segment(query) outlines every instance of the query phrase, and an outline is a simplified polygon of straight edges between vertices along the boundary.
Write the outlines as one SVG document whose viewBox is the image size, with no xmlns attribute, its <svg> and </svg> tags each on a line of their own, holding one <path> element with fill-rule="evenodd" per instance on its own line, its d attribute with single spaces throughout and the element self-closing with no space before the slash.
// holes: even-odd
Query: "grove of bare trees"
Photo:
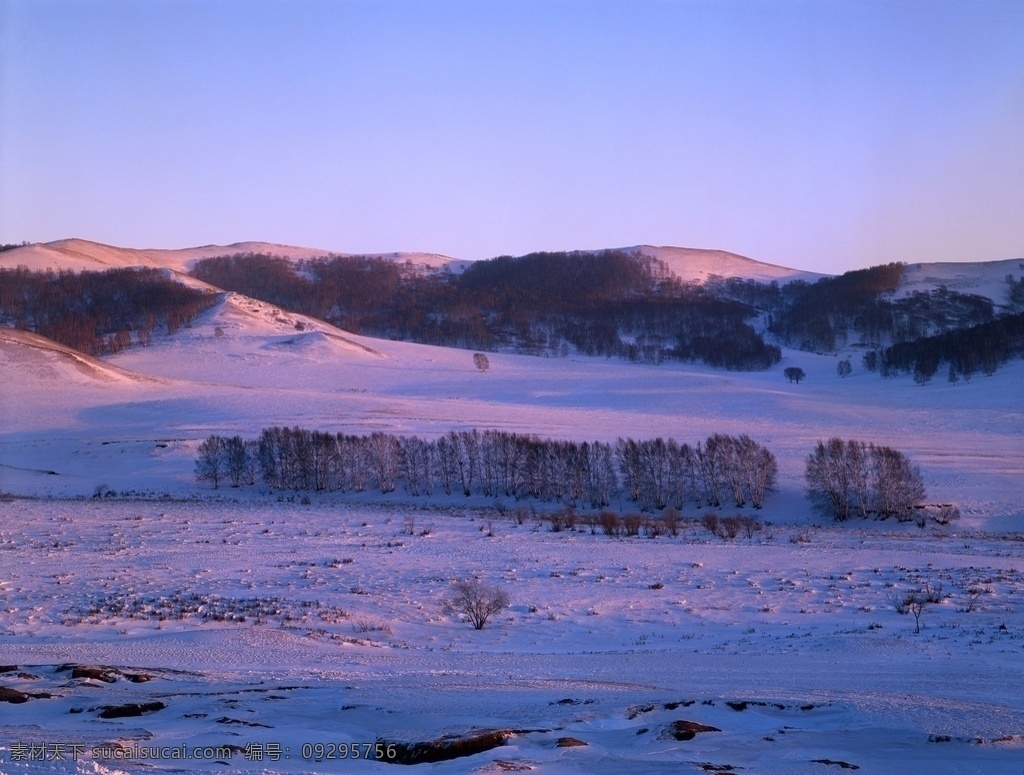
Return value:
<svg viewBox="0 0 1024 775">
<path fill-rule="evenodd" d="M 807 457 L 805 473 L 808 497 L 819 512 L 832 517 L 837 521 L 845 521 L 853 517 L 866 517 L 873 514 L 883 518 L 894 516 L 900 519 L 911 519 L 914 511 L 924 503 L 925 491 L 920 471 L 902 452 L 885 446 L 878 446 L 855 440 L 847 441 L 835 437 L 818 442 L 813 453 Z"/>
<path fill-rule="evenodd" d="M 257 440 L 211 436 L 200 445 L 196 468 L 197 478 L 215 485 L 228 479 L 234 487 L 255 481 L 257 474 L 268 486 L 279 490 L 357 492 L 375 489 L 387 494 L 400 488 L 412 496 L 450 495 L 525 498 L 602 508 L 617 500 L 631 500 L 643 510 L 682 508 L 685 504 L 760 508 L 775 487 L 778 468 L 774 454 L 748 436 L 713 435 L 693 446 L 670 439 L 636 440 L 622 437 L 614 443 L 563 441 L 493 430 L 451 431 L 433 440 L 379 433 L 359 436 L 277 426 L 264 429 Z"/>
</svg>

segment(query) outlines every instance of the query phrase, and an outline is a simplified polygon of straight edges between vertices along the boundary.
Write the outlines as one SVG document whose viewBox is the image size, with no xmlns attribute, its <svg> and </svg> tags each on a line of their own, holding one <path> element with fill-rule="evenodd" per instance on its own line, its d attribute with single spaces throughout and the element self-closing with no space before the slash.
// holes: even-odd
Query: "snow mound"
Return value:
<svg viewBox="0 0 1024 775">
<path fill-rule="evenodd" d="M 238 336 L 249 340 L 269 338 L 267 345 L 274 346 L 301 345 L 306 348 L 319 343 L 326 343 L 354 353 L 381 355 L 376 350 L 358 342 L 343 330 L 323 321 L 300 314 L 287 312 L 280 307 L 233 292 L 227 292 L 223 301 L 193 326 L 199 336 L 208 337 L 211 331 L 216 338 Z"/>
</svg>

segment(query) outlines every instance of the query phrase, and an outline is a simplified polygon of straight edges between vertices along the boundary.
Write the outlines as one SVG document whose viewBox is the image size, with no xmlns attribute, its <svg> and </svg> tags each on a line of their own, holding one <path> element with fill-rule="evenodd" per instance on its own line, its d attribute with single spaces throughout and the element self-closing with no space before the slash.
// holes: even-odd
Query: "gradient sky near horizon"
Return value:
<svg viewBox="0 0 1024 775">
<path fill-rule="evenodd" d="M 95 0 L 0 0 L 0 242 L 47 241 L 74 236 L 122 246 L 170 248 L 259 240 L 349 252 L 426 251 L 475 260 L 503 254 L 654 244 L 723 249 L 773 263 L 832 273 L 888 261 L 966 261 L 1024 257 L 1024 5 L 1018 0 L 313 0 Z"/>
</svg>

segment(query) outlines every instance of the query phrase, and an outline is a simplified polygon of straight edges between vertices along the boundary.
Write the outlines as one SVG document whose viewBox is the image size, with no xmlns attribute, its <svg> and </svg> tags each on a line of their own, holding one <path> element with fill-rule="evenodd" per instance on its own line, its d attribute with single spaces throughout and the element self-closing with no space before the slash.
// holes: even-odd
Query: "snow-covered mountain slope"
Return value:
<svg viewBox="0 0 1024 775">
<path fill-rule="evenodd" d="M 965 294 L 973 294 L 991 299 L 997 307 L 1008 303 L 1008 291 L 1007 276 L 1012 276 L 1018 280 L 1024 277 L 1024 259 L 1019 258 L 996 261 L 953 263 L 917 263 L 908 265 L 904 273 L 897 296 L 904 296 L 916 291 L 930 291 L 944 286 L 950 290 Z"/>
<path fill-rule="evenodd" d="M 221 246 L 213 245 L 171 250 L 163 249 L 133 249 L 116 247 L 81 239 L 66 239 L 52 242 L 32 244 L 0 252 L 0 267 L 12 267 L 23 265 L 35 271 L 52 270 L 94 271 L 120 267 L 141 266 L 170 269 L 180 273 L 188 272 L 196 262 L 204 258 L 241 253 L 270 254 L 296 260 L 316 258 L 332 255 L 354 255 L 329 250 L 250 241 Z M 437 254 L 414 252 L 393 252 L 371 255 L 399 262 L 434 268 L 447 266 L 454 272 L 460 272 L 468 262 Z"/>
<path fill-rule="evenodd" d="M 768 264 L 725 251 L 661 246 L 640 245 L 621 249 L 626 252 L 638 252 L 664 262 L 675 275 L 684 281 L 702 283 L 713 277 L 724 278 L 734 277 L 768 282 L 775 281 L 782 283 L 797 279 L 813 281 L 825 275 Z"/>
<path fill-rule="evenodd" d="M 1020 685 L 1022 478 L 1024 474 L 1024 362 L 958 383 L 884 380 L 859 368 L 840 380 L 835 357 L 785 350 L 782 363 L 765 373 L 736 373 L 674 363 L 656 367 L 598 358 L 542 358 L 495 353 L 481 372 L 469 351 L 366 338 L 237 294 L 226 293 L 189 325 L 106 359 L 89 358 L 33 334 L 0 329 L 0 492 L 31 496 L 0 501 L 0 685 L 8 702 L 0 705 L 0 770 L 6 773 L 279 772 L 377 772 L 376 761 L 330 760 L 317 752 L 381 740 L 424 741 L 483 728 L 516 730 L 499 749 L 429 766 L 444 773 L 535 771 L 564 774 L 741 770 L 808 773 L 859 767 L 862 773 L 959 771 L 1016 774 L 1023 745 Z M 575 440 L 665 437 L 694 442 L 712 433 L 749 434 L 780 458 L 779 490 L 758 514 L 766 529 L 752 537 L 725 542 L 702 528 L 691 506 L 679 537 L 611 538 L 582 529 L 554 533 L 538 520 L 513 516 L 514 503 L 453 495 L 443 507 L 397 492 L 390 495 L 269 493 L 264 485 L 214 490 L 193 478 L 197 447 L 211 433 L 252 437 L 267 425 L 434 436 L 454 428 L 495 428 Z M 930 502 L 957 503 L 964 518 L 942 528 L 869 521 L 816 528 L 803 493 L 803 464 L 816 440 L 834 435 L 896 446 L 921 467 Z M 453 579 L 469 577 L 502 584 L 513 601 L 478 633 L 441 606 Z M 933 582 L 946 596 L 925 611 L 921 632 L 893 606 L 893 597 Z M 47 750 L 70 743 L 85 747 L 82 761 L 16 760 L 28 744 Z M 209 746 L 216 756 L 182 763 L 154 751 Z M 684 740 L 672 732 L 695 722 L 715 729 Z M 808 374 L 799 385 L 787 383 L 781 370 L 793 364 Z M 280 762 L 247 757 L 282 747 Z M 563 736 L 587 745 L 559 748 Z"/>
<path fill-rule="evenodd" d="M 0 268 L 24 266 L 36 271 L 48 269 L 82 271 L 137 266 L 169 269 L 183 276 L 200 259 L 238 253 L 270 254 L 298 260 L 330 256 L 371 256 L 428 268 L 447 268 L 458 274 L 473 262 L 437 254 L 418 252 L 395 252 L 375 254 L 357 254 L 321 249 L 252 241 L 178 249 L 135 249 L 112 246 L 81 239 L 66 239 L 52 242 L 31 244 L 0 252 Z M 767 282 L 785 282 L 798 279 L 812 282 L 826 275 L 769 264 L 726 251 L 664 246 L 639 245 L 615 249 L 630 253 L 639 253 L 663 261 L 672 273 L 684 281 L 702 283 L 711 278 L 741 278 Z M 987 296 L 998 305 L 1006 302 L 1006 275 L 1024 276 L 1024 258 L 992 261 L 955 263 L 918 263 L 908 265 L 899 294 L 903 295 L 918 290 L 928 291 L 943 286 L 953 290 Z"/>
</svg>

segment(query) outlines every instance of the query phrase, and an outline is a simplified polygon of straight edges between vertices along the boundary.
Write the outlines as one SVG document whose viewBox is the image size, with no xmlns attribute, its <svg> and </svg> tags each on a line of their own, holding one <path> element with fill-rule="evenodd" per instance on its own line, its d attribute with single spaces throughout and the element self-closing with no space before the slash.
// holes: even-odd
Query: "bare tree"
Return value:
<svg viewBox="0 0 1024 775">
<path fill-rule="evenodd" d="M 872 511 L 881 517 L 895 516 L 908 522 L 926 497 L 920 470 L 902 453 L 889 447 L 870 445 L 855 440 L 845 441 L 836 437 L 823 442 L 819 441 L 806 463 L 807 495 L 820 512 L 831 515 L 838 521 L 845 521 L 856 514 L 864 518 Z"/>
<path fill-rule="evenodd" d="M 396 480 L 401 467 L 401 448 L 398 438 L 393 435 L 375 431 L 369 438 L 368 447 L 371 457 L 374 476 L 381 493 L 390 493 L 396 489 Z"/>
<path fill-rule="evenodd" d="M 941 585 L 933 586 L 930 582 L 925 584 L 923 588 L 908 592 L 901 597 L 895 596 L 890 597 L 890 601 L 898 613 L 902 615 L 909 613 L 913 615 L 915 620 L 915 634 L 920 634 L 920 619 L 926 607 L 931 604 L 941 602 L 943 598 L 943 593 Z"/>
<path fill-rule="evenodd" d="M 209 481 L 215 489 L 219 488 L 219 483 L 226 473 L 225 456 L 225 441 L 223 437 L 216 435 L 212 435 L 201 443 L 198 450 L 199 454 L 195 464 L 195 474 L 198 481 Z"/>
<path fill-rule="evenodd" d="M 825 442 L 818 441 L 815 450 L 806 461 L 807 496 L 821 513 L 830 513 L 838 521 L 844 521 L 849 518 L 851 510 L 851 489 L 849 483 L 849 469 L 847 465 L 846 444 L 843 440 L 835 437 Z"/>
<path fill-rule="evenodd" d="M 784 375 L 791 383 L 795 381 L 798 384 L 806 375 L 803 369 L 799 367 L 792 366 L 784 368 Z"/>
<path fill-rule="evenodd" d="M 468 617 L 475 630 L 482 630 L 491 616 L 508 607 L 510 599 L 507 593 L 498 586 L 485 584 L 475 579 L 464 579 L 454 583 L 448 596 L 443 603 L 443 612 L 463 614 Z"/>
<path fill-rule="evenodd" d="M 226 472 L 231 482 L 232 487 L 238 487 L 247 481 L 247 476 L 251 469 L 251 463 L 249 449 L 240 436 L 234 436 L 223 440 L 223 455 Z"/>
<path fill-rule="evenodd" d="M 486 372 L 489 368 L 489 359 L 484 353 L 478 352 L 473 355 L 474 365 L 482 372 Z"/>
</svg>

